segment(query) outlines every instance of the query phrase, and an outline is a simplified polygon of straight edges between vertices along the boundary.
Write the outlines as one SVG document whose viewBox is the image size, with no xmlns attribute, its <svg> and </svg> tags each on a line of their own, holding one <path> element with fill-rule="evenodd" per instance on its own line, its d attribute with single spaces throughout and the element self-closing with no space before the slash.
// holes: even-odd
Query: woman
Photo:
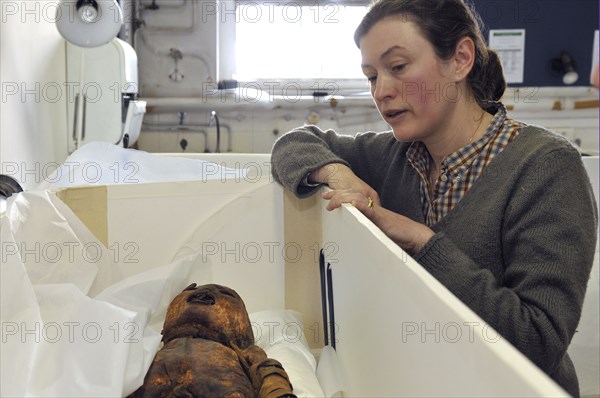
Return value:
<svg viewBox="0 0 600 398">
<path fill-rule="evenodd" d="M 372 96 L 383 119 L 393 128 L 391 132 L 343 136 L 308 125 L 282 136 L 272 149 L 273 177 L 300 197 L 312 194 L 322 183 L 333 189 L 324 194 L 329 211 L 349 202 L 355 206 L 459 298 L 570 393 L 578 396 L 578 383 L 573 364 L 566 352 L 578 323 L 596 244 L 597 210 L 590 182 L 577 150 L 564 139 L 540 127 L 530 126 L 507 118 L 503 105 L 498 102 L 506 88 L 498 56 L 486 46 L 480 31 L 476 14 L 461 0 L 381 0 L 374 4 L 355 32 L 355 41 L 362 54 L 362 70 L 370 83 Z"/>
</svg>

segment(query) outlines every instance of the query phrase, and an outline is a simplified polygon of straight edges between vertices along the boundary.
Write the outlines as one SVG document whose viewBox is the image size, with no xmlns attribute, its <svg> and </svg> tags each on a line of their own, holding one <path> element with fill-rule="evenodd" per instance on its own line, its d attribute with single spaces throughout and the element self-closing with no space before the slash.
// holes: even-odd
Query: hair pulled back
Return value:
<svg viewBox="0 0 600 398">
<path fill-rule="evenodd" d="M 505 91 L 506 85 L 499 57 L 496 53 L 488 47 L 481 33 L 482 22 L 474 9 L 463 0 L 376 0 L 355 31 L 354 38 L 356 44 L 360 49 L 360 40 L 378 22 L 389 17 L 401 17 L 416 24 L 424 36 L 432 45 L 438 57 L 444 60 L 448 60 L 454 55 L 458 42 L 465 37 L 469 37 L 474 41 L 475 57 L 472 69 L 467 77 L 467 81 L 477 102 L 481 107 L 486 108 L 490 102 L 498 101 Z"/>
</svg>

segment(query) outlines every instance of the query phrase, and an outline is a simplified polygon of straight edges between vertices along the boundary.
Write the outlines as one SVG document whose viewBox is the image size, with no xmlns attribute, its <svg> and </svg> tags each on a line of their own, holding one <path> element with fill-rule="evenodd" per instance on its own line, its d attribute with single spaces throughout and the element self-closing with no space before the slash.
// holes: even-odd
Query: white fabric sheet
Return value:
<svg viewBox="0 0 600 398">
<path fill-rule="evenodd" d="M 92 256 L 83 252 L 86 247 L 103 248 L 71 211 L 49 192 L 23 192 L 8 199 L 7 213 L 1 218 L 2 238 L 2 262 L 0 279 L 3 287 L 0 292 L 2 336 L 0 350 L 1 364 L 1 396 L 64 397 L 118 397 L 131 393 L 140 385 L 159 345 L 164 309 L 175 294 L 185 288 L 189 272 L 196 255 L 180 258 L 170 264 L 121 280 L 110 255 L 104 249 Z M 70 249 L 57 252 L 56 247 Z"/>
</svg>

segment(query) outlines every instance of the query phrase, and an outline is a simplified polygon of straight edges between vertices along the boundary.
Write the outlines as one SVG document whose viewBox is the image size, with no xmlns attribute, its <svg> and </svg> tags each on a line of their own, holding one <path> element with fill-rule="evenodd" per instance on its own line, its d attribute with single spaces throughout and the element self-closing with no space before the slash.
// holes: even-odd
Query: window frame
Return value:
<svg viewBox="0 0 600 398">
<path fill-rule="evenodd" d="M 360 6 L 365 7 L 369 5 L 369 0 L 335 0 L 331 1 L 297 0 L 256 1 L 246 0 L 225 0 L 218 10 L 223 14 L 218 19 L 218 37 L 217 41 L 218 49 L 218 62 L 217 66 L 219 81 L 233 81 L 240 89 L 257 89 L 265 91 L 271 95 L 328 97 L 334 95 L 345 95 L 361 93 L 367 94 L 369 90 L 368 82 L 365 77 L 349 78 L 342 77 L 338 78 L 334 77 L 326 78 L 315 77 L 285 78 L 257 78 L 251 81 L 234 79 L 237 74 L 236 44 L 237 7 L 241 5 L 254 4 L 265 4 L 279 6 L 310 7 L 334 5 L 339 6 Z"/>
</svg>

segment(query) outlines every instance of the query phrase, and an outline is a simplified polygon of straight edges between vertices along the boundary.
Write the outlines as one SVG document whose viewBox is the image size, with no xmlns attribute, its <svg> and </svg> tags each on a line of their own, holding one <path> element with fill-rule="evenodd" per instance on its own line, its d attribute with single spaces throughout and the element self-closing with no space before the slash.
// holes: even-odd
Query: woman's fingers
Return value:
<svg viewBox="0 0 600 398">
<path fill-rule="evenodd" d="M 350 203 L 360 211 L 368 215 L 374 208 L 377 203 L 378 206 L 378 199 L 374 199 L 354 190 L 331 190 L 323 193 L 322 197 L 330 202 L 326 206 L 326 210 L 332 210 L 338 208 L 344 203 Z"/>
<path fill-rule="evenodd" d="M 329 201 L 326 208 L 329 211 L 339 208 L 344 203 L 350 203 L 362 213 L 370 219 L 389 237 L 404 249 L 413 252 L 418 252 L 434 234 L 432 230 L 424 224 L 420 224 L 401 215 L 385 209 L 380 206 L 377 194 L 373 190 L 373 196 L 366 194 L 361 190 L 349 189 L 340 189 L 338 190 L 331 190 L 323 193 L 322 197 Z"/>
<path fill-rule="evenodd" d="M 329 190 L 322 193 L 322 197 L 327 200 L 329 200 L 334 196 L 336 192 L 340 192 L 339 191 L 333 190 Z"/>
</svg>

